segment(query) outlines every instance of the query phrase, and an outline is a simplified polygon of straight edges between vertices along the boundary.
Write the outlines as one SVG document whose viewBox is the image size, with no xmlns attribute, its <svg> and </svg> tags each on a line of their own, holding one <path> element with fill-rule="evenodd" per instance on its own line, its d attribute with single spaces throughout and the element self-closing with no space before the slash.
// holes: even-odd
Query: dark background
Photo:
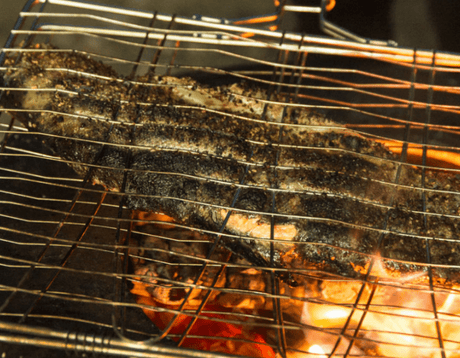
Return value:
<svg viewBox="0 0 460 358">
<path fill-rule="evenodd" d="M 362 36 L 379 39 L 392 39 L 402 46 L 447 51 L 460 52 L 460 23 L 456 18 L 460 12 L 460 2 L 448 0 L 338 0 L 335 9 L 329 14 L 329 18 L 344 27 Z M 137 0 L 100 0 L 101 3 L 168 13 L 189 14 L 205 14 L 215 16 L 223 16 L 228 18 L 260 14 L 263 9 L 270 9 L 273 0 L 257 0 L 253 1 L 237 0 L 228 1 L 212 0 L 171 0 L 167 1 Z M 0 47 L 4 45 L 7 37 L 17 18 L 26 0 L 0 0 Z M 318 24 L 313 15 L 299 16 L 295 26 L 299 32 L 318 33 Z M 318 4 L 320 0 L 297 0 L 288 2 L 292 4 L 314 6 Z"/>
</svg>

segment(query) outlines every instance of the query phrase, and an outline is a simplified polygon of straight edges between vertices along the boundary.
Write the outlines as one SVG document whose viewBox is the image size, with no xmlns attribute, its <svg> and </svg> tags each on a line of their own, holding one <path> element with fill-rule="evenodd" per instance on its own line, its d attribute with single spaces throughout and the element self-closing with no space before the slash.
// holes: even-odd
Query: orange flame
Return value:
<svg viewBox="0 0 460 358">
<path fill-rule="evenodd" d="M 215 352 L 229 353 L 253 357 L 258 357 L 275 358 L 275 354 L 272 348 L 266 344 L 266 341 L 262 334 L 255 332 L 251 332 L 243 325 L 239 325 L 207 319 L 212 318 L 224 320 L 229 318 L 229 314 L 206 313 L 206 311 L 221 312 L 230 312 L 230 310 L 221 306 L 213 305 L 206 305 L 203 311 L 192 327 L 188 334 L 190 336 L 200 336 L 204 338 L 187 338 L 182 342 L 181 346 L 187 348 Z M 149 318 L 159 329 L 163 330 L 174 317 L 174 313 L 156 311 L 155 307 L 169 308 L 173 310 L 178 308 L 160 304 L 153 299 L 147 290 L 147 286 L 139 281 L 135 281 L 131 292 L 136 298 L 137 303 L 151 307 L 142 309 Z M 192 317 L 180 313 L 169 333 L 172 335 L 181 335 L 185 330 L 192 319 Z M 197 309 L 197 307 L 189 307 L 186 309 Z M 171 338 L 177 341 L 180 338 Z M 236 340 L 230 340 L 225 338 L 232 338 Z"/>
<path fill-rule="evenodd" d="M 376 260 L 371 273 L 373 277 L 379 277 L 382 281 L 389 280 L 393 285 L 382 285 L 378 287 L 368 311 L 363 310 L 364 304 L 370 297 L 370 288 L 372 284 L 368 283 L 351 318 L 348 328 L 353 332 L 358 326 L 358 322 L 362 320 L 360 328 L 365 340 L 379 343 L 371 349 L 380 356 L 417 357 L 439 357 L 439 346 L 437 322 L 444 341 L 445 356 L 449 358 L 460 357 L 460 301 L 459 294 L 453 289 L 452 293 L 445 293 L 442 300 L 438 294 L 437 321 L 433 316 L 433 312 L 425 307 L 431 307 L 432 303 L 429 292 L 412 290 L 406 284 L 412 281 L 412 277 L 389 276 L 383 268 L 381 260 Z M 227 353 L 252 357 L 276 358 L 273 348 L 268 343 L 268 331 L 261 330 L 254 332 L 254 327 L 248 324 L 239 316 L 232 316 L 232 307 L 223 304 L 215 296 L 204 308 L 185 338 L 181 343 L 182 347 L 207 351 Z M 321 295 L 328 304 L 307 302 L 295 307 L 296 302 L 290 305 L 303 311 L 299 318 L 299 323 L 323 329 L 342 329 L 352 313 L 357 293 L 362 285 L 361 281 L 328 282 L 324 280 Z M 308 330 L 295 348 L 289 347 L 286 353 L 287 358 L 327 357 L 335 343 L 336 335 Z M 161 311 L 157 308 L 175 310 L 178 306 L 167 306 L 156 301 L 148 292 L 147 285 L 138 280 L 131 291 L 139 304 L 144 305 L 143 311 L 159 329 L 164 329 L 174 317 L 173 313 Z M 460 168 L 460 154 L 430 149 L 426 149 L 427 165 L 445 168 Z M 176 342 L 193 318 L 180 313 L 170 332 Z M 145 224 L 152 220 L 172 223 L 173 219 L 161 214 L 137 213 L 138 225 Z M 418 164 L 422 162 L 423 148 L 419 145 L 409 144 L 407 152 L 409 163 Z M 402 150 L 402 144 L 395 141 L 379 140 L 391 151 L 399 154 Z M 351 342 L 343 337 L 336 354 L 343 354 Z M 351 355 L 360 355 L 364 352 L 353 345 Z M 164 229 L 172 228 L 174 224 L 155 224 Z M 195 303 L 185 308 L 193 311 L 198 308 Z M 245 308 L 239 305 L 238 312 L 245 312 Z M 247 307 L 248 316 L 255 313 Z M 361 271 L 367 271 L 369 267 L 364 267 Z M 223 322 L 230 319 L 233 323 Z"/>
<path fill-rule="evenodd" d="M 448 151 L 433 149 L 426 149 L 427 165 L 432 166 L 443 168 L 460 168 L 460 154 L 458 153 Z M 423 152 L 423 146 L 411 143 L 407 147 L 407 162 L 414 164 L 422 164 Z M 401 154 L 403 146 L 403 143 L 389 140 L 380 140 L 376 139 L 374 140 L 381 143 L 391 151 L 396 154 Z"/>
</svg>

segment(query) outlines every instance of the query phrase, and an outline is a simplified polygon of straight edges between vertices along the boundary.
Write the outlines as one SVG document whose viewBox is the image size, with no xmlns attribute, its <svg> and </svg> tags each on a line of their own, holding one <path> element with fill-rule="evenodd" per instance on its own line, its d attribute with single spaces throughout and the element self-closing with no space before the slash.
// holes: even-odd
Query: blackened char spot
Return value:
<svg viewBox="0 0 460 358">
<path fill-rule="evenodd" d="M 325 264 L 324 269 L 330 269 L 334 272 L 348 276 L 355 276 L 356 272 L 351 264 L 364 266 L 369 259 L 369 254 L 376 254 L 377 245 L 379 234 L 375 232 L 351 228 L 344 225 L 312 221 L 308 221 L 302 225 L 303 227 L 301 236 L 296 250 L 300 256 L 304 258 L 307 262 L 321 262 Z M 363 254 L 355 254 L 360 251 Z"/>
<path fill-rule="evenodd" d="M 336 171 L 328 172 L 319 168 L 311 169 L 303 169 L 303 168 L 298 171 L 313 184 L 316 189 L 327 191 L 352 193 L 356 196 L 364 196 L 368 183 L 367 179 L 361 177 L 342 174 Z"/>
<path fill-rule="evenodd" d="M 368 173 L 382 173 L 374 163 L 352 153 L 329 151 L 321 149 L 314 149 L 294 148 L 296 149 L 282 150 L 282 157 L 286 160 L 293 161 L 298 166 L 307 166 L 305 167 L 319 166 L 326 170 L 333 170 L 348 174 L 355 174 L 363 171 L 364 170 Z"/>
<path fill-rule="evenodd" d="M 320 195 L 301 195 L 301 208 L 303 208 L 305 215 L 320 218 L 326 218 L 347 223 L 359 225 L 365 225 L 368 227 L 381 227 L 388 209 L 352 199 L 337 197 L 330 197 L 324 193 Z"/>
<path fill-rule="evenodd" d="M 240 193 L 239 198 L 237 202 L 236 207 L 240 209 L 255 211 L 262 211 L 266 210 L 267 199 L 267 195 L 265 191 L 261 189 L 244 188 Z"/>
</svg>

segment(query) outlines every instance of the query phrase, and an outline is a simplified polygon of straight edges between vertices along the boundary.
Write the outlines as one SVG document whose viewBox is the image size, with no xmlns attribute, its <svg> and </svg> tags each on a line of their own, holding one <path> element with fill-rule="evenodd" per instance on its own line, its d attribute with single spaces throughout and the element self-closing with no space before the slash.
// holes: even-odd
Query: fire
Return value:
<svg viewBox="0 0 460 358">
<path fill-rule="evenodd" d="M 186 338 L 181 344 L 182 347 L 206 351 L 229 353 L 253 357 L 259 357 L 276 358 L 273 349 L 267 345 L 262 335 L 256 332 L 251 332 L 246 328 L 237 324 L 222 322 L 218 320 L 232 320 L 239 319 L 225 314 L 224 308 L 219 306 L 207 305 L 200 316 L 195 322 L 187 336 L 194 336 L 194 338 Z M 130 292 L 135 295 L 137 302 L 145 307 L 143 311 L 158 328 L 162 330 L 166 328 L 170 322 L 174 319 L 175 314 L 158 310 L 158 308 L 163 309 L 169 309 L 173 311 L 178 308 L 160 304 L 151 297 L 145 285 L 139 281 L 135 281 L 134 286 Z M 169 332 L 175 342 L 180 339 L 176 337 L 183 333 L 193 318 L 185 314 L 179 314 L 172 327 Z M 207 313 L 206 311 L 212 311 L 213 313 Z M 192 307 L 188 307 L 189 312 Z M 214 313 L 216 311 L 223 314 Z"/>
<path fill-rule="evenodd" d="M 321 346 L 316 344 L 314 345 L 313 345 L 308 349 L 308 353 L 314 353 L 317 358 L 326 358 L 327 356 L 323 354 L 325 353 Z"/>
<path fill-rule="evenodd" d="M 426 284 L 411 284 L 427 275 L 424 271 L 414 275 L 391 278 L 382 270 L 381 260 L 377 260 L 373 273 L 380 276 L 372 276 L 378 283 L 366 283 L 358 301 L 358 293 L 363 283 L 358 281 L 338 285 L 333 281 L 324 281 L 321 296 L 323 304 L 305 303 L 303 316 L 303 324 L 324 329 L 336 329 L 334 336 L 316 342 L 328 356 L 332 351 L 327 347 L 340 340 L 351 348 L 356 347 L 365 352 L 372 352 L 382 357 L 441 357 L 441 351 L 444 350 L 444 357 L 460 357 L 460 287 L 453 287 L 449 290 L 435 288 L 432 293 Z M 340 338 L 338 333 L 344 328 L 349 318 L 345 338 Z"/>
<path fill-rule="evenodd" d="M 324 328 L 339 327 L 345 323 L 348 317 L 351 313 L 351 309 L 339 308 L 325 304 L 311 304 L 305 306 L 308 306 L 309 313 L 308 314 L 313 322 L 320 327 Z"/>
<path fill-rule="evenodd" d="M 426 165 L 433 166 L 440 168 L 451 168 L 460 167 L 460 156 L 458 153 L 441 150 L 431 149 L 430 148 L 426 150 L 427 161 Z M 423 152 L 423 148 L 420 144 L 409 143 L 407 150 L 407 159 L 408 163 L 418 164 L 422 164 Z M 404 145 L 400 142 L 389 140 L 375 139 L 375 141 L 382 143 L 386 147 L 392 152 L 397 154 L 401 154 L 403 146 Z"/>
<path fill-rule="evenodd" d="M 321 288 L 317 291 L 303 287 L 292 288 L 283 283 L 279 289 L 282 296 L 280 309 L 283 313 L 283 320 L 287 325 L 298 327 L 285 332 L 286 358 L 324 358 L 332 355 L 395 357 L 451 358 L 460 357 L 460 287 L 430 289 L 426 270 L 410 275 L 391 275 L 384 268 L 383 259 L 375 259 L 370 273 L 371 281 L 364 283 L 358 280 L 336 280 L 324 278 L 320 281 Z M 240 271 L 233 282 L 219 281 L 215 287 L 238 285 L 248 279 L 247 287 L 239 295 L 217 291 L 212 293 L 184 339 L 180 338 L 194 318 L 204 290 L 194 288 L 188 303 L 176 318 L 177 305 L 168 305 L 152 296 L 148 286 L 141 278 L 135 281 L 132 292 L 148 317 L 162 330 L 173 322 L 168 333 L 182 347 L 254 357 L 280 357 L 276 352 L 277 343 L 272 329 L 263 327 L 263 318 L 273 318 L 273 300 L 243 292 L 269 292 L 261 271 L 252 268 Z M 136 213 L 137 227 L 156 221 L 157 228 L 168 230 L 175 228 L 173 219 L 160 214 Z M 437 154 L 428 158 L 436 165 L 447 167 L 460 166 L 460 156 L 448 157 Z M 421 148 L 411 147 L 409 152 L 412 163 L 420 162 Z M 260 236 L 266 236 L 265 228 L 255 221 L 253 232 L 261 232 Z M 369 263 L 366 267 L 354 267 L 356 272 L 366 274 L 370 267 Z M 392 142 L 387 142 L 385 146 L 396 145 Z M 391 149 L 397 153 L 399 147 Z M 200 234 L 192 233 L 199 239 Z M 259 321 L 252 317 L 261 317 Z"/>
<path fill-rule="evenodd" d="M 266 341 L 266 331 L 258 326 L 258 333 L 256 326 L 241 314 L 248 316 L 254 314 L 264 301 L 255 297 L 227 294 L 221 294 L 217 290 L 211 293 L 207 299 L 207 304 L 200 308 L 199 315 L 195 320 L 196 313 L 203 301 L 204 295 L 209 291 L 201 288 L 184 288 L 184 292 L 190 294 L 181 312 L 177 311 L 184 299 L 171 300 L 168 291 L 180 291 L 180 287 L 171 289 L 170 283 L 161 286 L 162 282 L 158 280 L 158 271 L 172 273 L 171 269 L 174 265 L 155 266 L 156 272 L 150 267 L 142 263 L 142 259 L 136 258 L 132 263 L 136 267 L 135 274 L 140 276 L 134 280 L 131 292 L 136 298 L 137 303 L 143 307 L 143 311 L 160 330 L 167 330 L 168 337 L 178 342 L 181 347 L 207 351 L 227 353 L 252 357 L 260 357 L 275 358 L 274 350 Z M 172 230 L 178 230 L 173 223 L 173 219 L 161 214 L 139 212 L 134 214 L 136 231 L 144 226 L 154 225 L 156 230 L 171 230 L 167 235 L 171 236 Z M 262 274 L 257 270 L 250 268 L 241 270 L 240 274 L 250 279 L 248 289 L 255 290 L 264 290 L 264 283 L 257 279 Z M 214 284 L 214 288 L 221 288 L 225 284 L 232 284 L 223 276 Z M 205 241 L 203 237 L 194 232 L 188 232 L 181 235 Z M 165 243 L 153 236 L 151 243 L 159 244 L 158 249 L 167 250 L 159 245 Z M 200 252 L 199 244 L 195 244 L 196 253 L 188 252 L 184 248 L 186 254 L 199 256 Z M 155 285 L 163 288 L 156 290 L 164 295 L 151 293 Z M 200 286 L 209 286 L 208 282 L 199 281 Z M 131 249 L 132 254 L 138 256 L 141 252 Z M 220 255 L 217 259 L 224 262 L 224 258 Z M 208 276 L 214 277 L 215 273 L 211 271 Z M 186 332 L 185 339 L 179 338 Z M 180 253 L 176 246 L 176 253 Z M 265 314 L 261 310 L 258 314 Z"/>
<path fill-rule="evenodd" d="M 292 327 L 286 331 L 286 358 L 328 357 L 333 353 L 338 356 L 345 355 L 377 355 L 383 357 L 440 357 L 443 349 L 447 358 L 460 357 L 460 287 L 436 288 L 432 293 L 426 283 L 427 275 L 425 271 L 410 275 L 390 275 L 384 268 L 383 259 L 376 259 L 373 265 L 369 282 L 364 283 L 358 280 L 322 278 L 318 292 L 304 286 L 293 288 L 281 283 L 280 293 L 283 297 L 280 308 L 285 316 L 285 324 Z M 243 288 L 241 293 L 212 292 L 184 339 L 180 338 L 194 318 L 206 289 L 194 288 L 186 305 L 175 319 L 179 303 L 168 304 L 152 296 L 149 284 L 139 277 L 131 291 L 142 306 L 145 313 L 159 329 L 164 329 L 172 322 L 168 335 L 183 347 L 253 357 L 279 357 L 275 354 L 277 342 L 272 328 L 263 328 L 263 318 L 273 318 L 273 301 L 247 292 L 266 292 L 267 284 L 261 271 L 253 268 L 248 268 L 238 271 L 233 281 L 227 276 L 227 281 L 217 281 L 215 288 L 225 287 Z M 171 230 L 174 226 L 173 222 L 161 216 L 143 214 L 136 217 L 145 220 L 159 220 L 168 222 L 158 226 L 165 230 Z M 369 265 L 357 270 L 364 272 L 369 269 Z M 139 275 L 144 275 L 144 271 L 138 271 Z"/>
</svg>

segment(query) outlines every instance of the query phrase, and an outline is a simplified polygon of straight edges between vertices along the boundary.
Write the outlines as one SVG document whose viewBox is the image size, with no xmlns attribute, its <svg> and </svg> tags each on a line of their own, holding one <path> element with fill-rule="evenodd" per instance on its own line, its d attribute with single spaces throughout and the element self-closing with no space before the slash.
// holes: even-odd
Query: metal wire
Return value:
<svg viewBox="0 0 460 358">
<path fill-rule="evenodd" d="M 84 353 L 126 356 L 225 356 L 222 347 L 237 355 L 276 354 L 280 357 L 307 356 L 396 356 L 405 350 L 412 355 L 423 354 L 432 357 L 455 357 L 460 355 L 460 311 L 451 308 L 460 295 L 459 286 L 439 278 L 442 269 L 459 272 L 460 263 L 432 261 L 439 243 L 457 243 L 456 226 L 451 236 L 428 232 L 428 220 L 460 220 L 459 212 L 430 211 L 428 205 L 434 195 L 459 201 L 459 192 L 445 181 L 441 187 L 431 184 L 430 172 L 439 168 L 434 153 L 445 153 L 449 178 L 459 177 L 460 55 L 399 47 L 394 43 L 360 38 L 328 22 L 324 1 L 319 7 L 299 7 L 281 3 L 273 13 L 238 19 L 175 15 L 74 1 L 42 0 L 27 2 L 0 56 L 0 71 L 20 71 L 20 57 L 33 53 L 83 54 L 111 65 L 124 75 L 120 78 L 59 68 L 46 68 L 52 76 L 81 76 L 91 81 L 116 82 L 130 89 L 168 86 L 157 82 L 157 76 L 194 76 L 217 87 L 243 80 L 267 89 L 258 101 L 262 114 L 253 116 L 179 103 L 174 110 L 236 119 L 248 124 L 272 124 L 277 143 L 248 139 L 248 157 L 238 160 L 245 170 L 236 183 L 221 174 L 204 175 L 135 168 L 132 161 L 135 150 L 146 149 L 134 142 L 137 134 L 144 126 L 140 116 L 152 104 L 138 100 L 136 120 L 127 124 L 121 113 L 130 100 L 118 100 L 112 111 L 91 118 L 106 130 L 103 140 L 73 137 L 72 141 L 100 148 L 92 163 L 80 164 L 87 171 L 83 180 L 67 166 L 79 164 L 49 151 L 44 143 L 67 138 L 58 134 L 26 132 L 13 115 L 27 112 L 32 118 L 38 110 L 8 107 L 0 110 L 5 121 L 1 122 L 0 181 L 0 268 L 4 273 L 0 283 L 0 341 Z M 350 129 L 372 141 L 385 141 L 398 147 L 400 159 L 379 158 L 379 164 L 397 167 L 394 178 L 365 177 L 368 185 L 378 185 L 391 193 L 391 198 L 384 204 L 367 197 L 353 199 L 376 210 L 387 210 L 378 226 L 307 214 L 285 213 L 277 200 L 280 194 L 302 195 L 306 189 L 279 185 L 287 173 L 297 173 L 298 167 L 282 162 L 283 150 L 316 150 L 316 146 L 289 143 L 283 134 L 294 128 L 317 129 L 321 127 L 294 123 L 288 119 L 290 109 L 315 110 L 347 125 L 322 126 L 322 130 L 347 133 Z M 368 264 L 354 277 L 313 267 L 278 267 L 276 226 L 290 220 L 302 220 L 368 233 L 378 238 L 369 253 L 352 247 L 346 249 L 348 254 L 368 258 Z M 198 228 L 131 213 L 127 203 L 131 196 L 126 187 L 130 176 L 139 173 L 175 177 L 234 189 L 232 199 L 225 205 L 163 195 L 138 194 L 137 198 L 159 198 L 226 212 L 220 226 L 213 229 L 205 226 Z M 269 237 L 251 237 L 252 245 L 267 245 L 267 265 L 230 251 L 222 252 L 222 245 L 243 239 L 238 234 L 227 231 L 230 221 L 245 213 L 266 218 L 270 225 Z M 390 235 L 425 244 L 426 262 L 410 262 L 396 255 L 391 261 L 395 265 L 412 264 L 416 276 L 391 277 L 377 272 L 382 261 L 380 254 Z M 412 215 L 422 215 L 424 224 L 418 232 L 398 232 L 389 225 L 399 190 L 407 190 L 424 204 L 411 210 Z M 284 14 L 295 12 L 320 13 L 324 29 L 340 39 L 282 31 Z M 238 207 L 246 190 L 264 189 L 270 199 L 270 211 Z M 93 98 L 97 94 L 60 89 L 18 88 L 5 82 L 0 100 L 14 91 Z M 97 170 L 120 171 L 123 181 L 118 193 L 91 184 Z M 106 152 L 122 147 L 129 152 L 121 169 L 101 161 Z M 263 167 L 273 175 L 270 185 L 252 183 L 251 170 Z M 375 161 L 374 155 L 330 147 L 329 153 Z M 329 242 L 304 242 L 297 244 L 338 253 L 344 248 Z M 182 295 L 176 303 L 168 305 L 150 298 L 159 293 Z M 130 141 L 120 145 L 115 137 L 121 124 L 129 128 Z M 419 181 L 406 182 L 403 174 L 415 167 L 420 171 Z M 199 154 L 198 150 L 186 147 L 161 150 L 177 154 Z M 218 352 L 190 351 L 207 340 Z M 270 149 L 274 152 L 269 162 L 259 162 L 257 152 Z M 278 122 L 269 119 L 273 106 L 284 108 Z M 349 193 L 331 192 L 324 195 L 336 199 L 350 199 Z M 341 312 L 341 317 L 316 316 L 320 310 Z M 393 330 L 369 322 L 373 319 L 396 324 Z M 29 45 L 50 42 L 62 48 L 34 48 Z M 230 284 L 239 277 L 257 287 Z M 69 118 L 85 119 L 88 114 L 70 111 Z M 216 327 L 224 326 L 235 333 L 222 336 Z M 249 95 L 234 92 L 234 99 L 244 101 Z M 416 151 L 422 152 L 418 164 L 410 159 Z M 295 277 L 309 284 L 297 289 Z M 407 300 L 394 301 L 385 296 L 405 296 Z M 154 271 L 139 272 L 139 262 Z M 149 77 L 149 85 L 137 78 L 139 74 Z M 180 279 L 181 271 L 192 270 L 185 279 Z M 168 110 L 173 104 L 165 103 L 156 106 Z M 335 175 L 336 169 L 324 170 L 325 175 Z M 217 332 L 196 329 L 207 325 Z M 350 297 L 334 296 L 335 289 Z M 18 58 L 5 66 L 5 59 Z M 353 175 L 355 181 L 362 179 L 362 174 Z M 316 343 L 323 351 L 313 350 Z"/>
</svg>

